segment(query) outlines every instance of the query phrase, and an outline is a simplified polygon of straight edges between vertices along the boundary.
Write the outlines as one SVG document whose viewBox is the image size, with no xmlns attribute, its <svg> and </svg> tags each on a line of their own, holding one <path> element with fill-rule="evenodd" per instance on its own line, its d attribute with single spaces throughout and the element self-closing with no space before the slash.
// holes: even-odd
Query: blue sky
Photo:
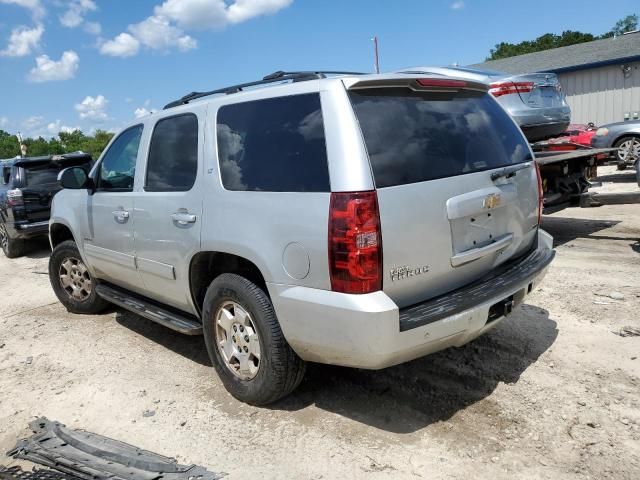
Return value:
<svg viewBox="0 0 640 480">
<path fill-rule="evenodd" d="M 229 84 L 256 79 L 276 70 L 335 69 L 366 71 L 373 70 L 372 35 L 379 36 L 382 71 L 409 66 L 458 63 L 462 65 L 482 61 L 494 45 L 502 41 L 516 42 L 567 29 L 601 34 L 622 17 L 638 11 L 637 0 L 581 1 L 538 0 L 534 2 L 486 0 L 93 0 L 0 0 L 0 129 L 31 135 L 54 136 L 60 129 L 80 127 L 87 132 L 97 128 L 117 130 L 148 110 L 156 109 L 190 91 L 219 87 Z"/>
</svg>

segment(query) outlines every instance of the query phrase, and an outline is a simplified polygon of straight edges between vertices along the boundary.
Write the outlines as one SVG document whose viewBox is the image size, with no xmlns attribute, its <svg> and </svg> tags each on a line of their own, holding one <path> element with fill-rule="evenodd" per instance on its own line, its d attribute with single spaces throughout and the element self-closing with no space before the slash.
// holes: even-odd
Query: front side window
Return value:
<svg viewBox="0 0 640 480">
<path fill-rule="evenodd" d="M 324 127 L 319 94 L 313 93 L 260 100 L 223 106 L 219 109 L 217 120 L 217 139 L 220 170 L 223 185 L 228 190 L 286 192 L 328 192 L 330 189 Z"/>
<path fill-rule="evenodd" d="M 192 114 L 187 114 L 159 120 L 152 134 L 147 166 L 146 191 L 187 191 L 191 189 L 197 176 L 198 154 L 198 118 Z"/>
<path fill-rule="evenodd" d="M 98 184 L 98 189 L 102 190 L 125 191 L 131 191 L 133 188 L 136 162 L 143 126 L 139 125 L 130 128 L 121 133 L 119 137 L 114 141 L 107 152 L 104 156 L 100 166 Z"/>
</svg>

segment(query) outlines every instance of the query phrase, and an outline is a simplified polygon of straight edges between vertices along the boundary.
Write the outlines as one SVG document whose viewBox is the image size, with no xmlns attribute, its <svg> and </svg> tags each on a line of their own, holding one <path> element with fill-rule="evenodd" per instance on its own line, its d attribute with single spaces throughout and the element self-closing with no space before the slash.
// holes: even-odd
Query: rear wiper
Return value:
<svg viewBox="0 0 640 480">
<path fill-rule="evenodd" d="M 515 176 L 518 171 L 529 168 L 531 164 L 527 163 L 506 167 L 502 169 L 491 174 L 491 181 L 495 181 L 503 177 L 508 178 Z"/>
</svg>

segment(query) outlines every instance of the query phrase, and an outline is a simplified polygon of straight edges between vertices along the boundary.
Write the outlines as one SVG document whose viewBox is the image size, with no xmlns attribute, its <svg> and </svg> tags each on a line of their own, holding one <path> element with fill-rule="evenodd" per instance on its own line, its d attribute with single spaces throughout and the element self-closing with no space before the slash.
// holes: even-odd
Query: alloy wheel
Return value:
<svg viewBox="0 0 640 480">
<path fill-rule="evenodd" d="M 86 267 L 82 261 L 74 257 L 67 257 L 61 263 L 59 271 L 59 278 L 61 286 L 72 299 L 79 301 L 84 301 L 90 296 L 93 288 L 93 283 Z"/>
<path fill-rule="evenodd" d="M 618 152 L 618 156 L 619 160 L 628 164 L 632 164 L 640 158 L 640 139 L 632 138 L 627 140 L 620 144 Z"/>
<path fill-rule="evenodd" d="M 215 314 L 216 326 L 216 341 L 220 354 L 229 370 L 236 376 L 242 380 L 251 380 L 257 375 L 260 365 L 261 354 L 258 333 L 250 314 L 237 302 L 227 301 L 220 306 Z"/>
</svg>

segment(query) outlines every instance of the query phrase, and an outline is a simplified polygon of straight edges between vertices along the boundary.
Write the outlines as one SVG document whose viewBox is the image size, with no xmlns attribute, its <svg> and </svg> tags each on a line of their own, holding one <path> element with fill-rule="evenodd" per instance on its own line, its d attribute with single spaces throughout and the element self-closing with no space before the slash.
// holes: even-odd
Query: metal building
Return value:
<svg viewBox="0 0 640 480">
<path fill-rule="evenodd" d="M 492 61 L 472 65 L 474 67 L 513 73 L 550 72 L 558 74 L 560 81 L 572 110 L 572 123 L 587 123 L 592 122 L 598 125 L 640 118 L 640 31 L 628 33 L 618 37 L 600 40 Z"/>
</svg>

